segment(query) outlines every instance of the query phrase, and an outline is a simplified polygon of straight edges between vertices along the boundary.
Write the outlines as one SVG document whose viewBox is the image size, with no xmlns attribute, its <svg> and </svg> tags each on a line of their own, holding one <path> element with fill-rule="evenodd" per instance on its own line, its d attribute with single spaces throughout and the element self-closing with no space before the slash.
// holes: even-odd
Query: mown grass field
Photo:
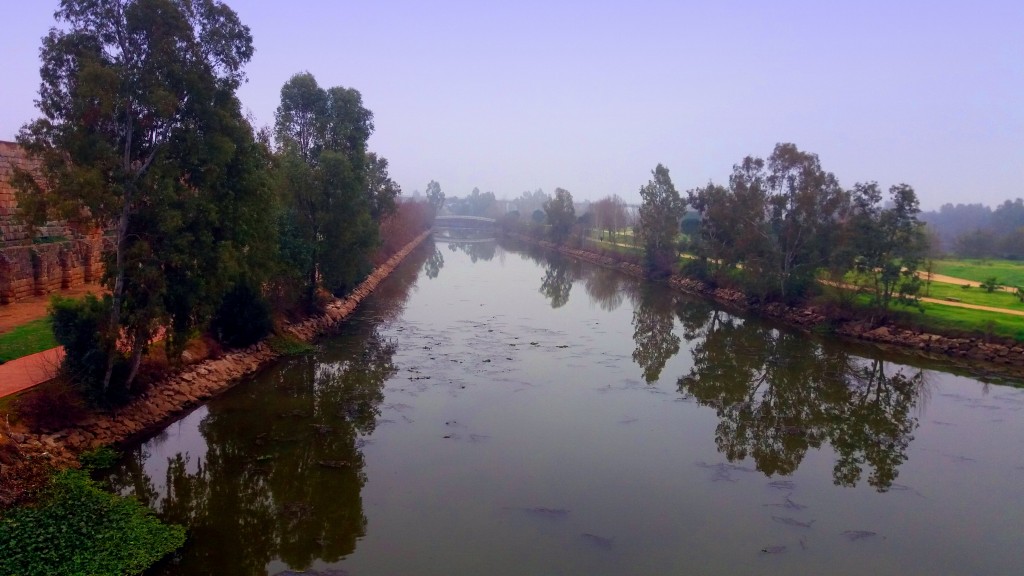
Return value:
<svg viewBox="0 0 1024 576">
<path fill-rule="evenodd" d="M 926 294 L 924 286 L 920 295 L 938 299 L 953 298 L 965 303 L 1024 311 L 1024 305 L 1013 293 L 1002 291 L 997 291 L 990 293 L 981 288 L 975 287 L 965 289 L 961 286 L 944 283 L 932 282 Z"/>
<path fill-rule="evenodd" d="M 959 333 L 965 336 L 978 337 L 994 336 L 1024 342 L 1024 317 L 996 312 L 963 308 L 925 302 L 920 302 L 920 311 L 918 306 L 906 306 L 895 304 L 891 307 L 891 312 L 897 317 L 897 324 L 939 333 Z M 870 306 L 870 297 L 862 293 L 854 299 L 854 305 L 867 311 Z"/>
<path fill-rule="evenodd" d="M 951 330 L 967 333 L 977 336 L 989 335 L 1008 338 L 1024 342 L 1024 316 L 1010 315 L 987 311 L 975 310 L 930 303 L 921 303 L 924 313 L 914 310 L 907 312 L 907 318 L 924 328 L 933 327 L 938 329 Z"/>
<path fill-rule="evenodd" d="M 934 260 L 933 273 L 955 277 L 978 282 L 982 282 L 992 277 L 996 277 L 999 283 L 1008 286 L 1024 286 L 1024 262 L 1005 260 L 950 259 Z"/>
<path fill-rule="evenodd" d="M 53 336 L 51 319 L 47 317 L 19 326 L 8 332 L 0 334 L 0 362 L 5 362 L 58 346 Z"/>
</svg>

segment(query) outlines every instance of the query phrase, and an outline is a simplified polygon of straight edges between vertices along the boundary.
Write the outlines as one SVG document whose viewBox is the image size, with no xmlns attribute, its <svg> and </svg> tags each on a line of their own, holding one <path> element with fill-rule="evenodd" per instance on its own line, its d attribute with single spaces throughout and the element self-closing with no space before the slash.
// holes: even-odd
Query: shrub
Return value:
<svg viewBox="0 0 1024 576">
<path fill-rule="evenodd" d="M 120 456 L 117 451 L 109 446 L 100 446 L 100 447 L 81 453 L 78 458 L 83 469 L 89 471 L 103 470 L 111 468 L 116 464 Z"/>
<path fill-rule="evenodd" d="M 66 470 L 55 475 L 41 503 L 37 507 L 14 509 L 0 521 L 0 574 L 17 574 L 21 576 L 64 574 L 114 575 L 139 573 L 185 543 L 185 532 L 182 527 L 163 524 L 147 509 L 134 500 L 105 492 L 82 471 Z"/>
<path fill-rule="evenodd" d="M 64 347 L 65 355 L 61 368 L 62 372 L 90 404 L 102 406 L 121 404 L 127 400 L 128 392 L 123 383 L 128 372 L 128 362 L 116 349 L 107 336 L 110 305 L 110 295 L 101 300 L 88 293 L 82 300 L 64 299 L 57 297 L 52 300 L 50 310 L 53 321 L 54 336 L 58 343 Z M 110 387 L 103 389 L 103 381 L 111 354 L 116 354 L 114 372 Z"/>
<path fill-rule="evenodd" d="M 211 331 L 217 341 L 231 348 L 246 347 L 259 341 L 271 331 L 272 323 L 270 306 L 257 289 L 248 282 L 238 282 L 224 297 L 211 322 Z"/>
<path fill-rule="evenodd" d="M 315 349 L 312 345 L 290 335 L 275 335 L 268 340 L 268 344 L 273 351 L 283 356 L 288 356 L 304 354 Z"/>
<path fill-rule="evenodd" d="M 35 388 L 17 399 L 15 406 L 19 417 L 35 430 L 50 432 L 65 429 L 75 424 L 86 416 L 87 412 L 85 404 L 80 394 L 65 382 L 59 381 L 54 383 Z"/>
<path fill-rule="evenodd" d="M 987 293 L 992 293 L 1001 287 L 996 277 L 990 277 L 980 284 L 980 287 L 984 289 Z"/>
</svg>

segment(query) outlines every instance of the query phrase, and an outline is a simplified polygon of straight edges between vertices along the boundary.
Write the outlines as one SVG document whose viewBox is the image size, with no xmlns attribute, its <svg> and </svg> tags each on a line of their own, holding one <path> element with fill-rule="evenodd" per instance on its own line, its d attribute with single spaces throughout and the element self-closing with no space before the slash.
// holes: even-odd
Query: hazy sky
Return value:
<svg viewBox="0 0 1024 576">
<path fill-rule="evenodd" d="M 271 125 L 282 85 L 295 72 L 310 71 L 322 85 L 356 87 L 376 117 L 371 148 L 390 159 L 392 177 L 409 193 L 435 178 L 448 196 L 466 194 L 475 187 L 511 198 L 526 190 L 568 188 L 577 200 L 617 193 L 632 202 L 658 162 L 666 164 L 680 192 L 713 180 L 724 183 L 733 165 L 747 155 L 768 156 L 776 142 L 792 142 L 813 153 L 848 187 L 861 180 L 913 184 L 926 210 L 948 202 L 996 202 L 1024 195 L 1024 2 L 1016 0 L 703 1 L 602 1 L 426 2 L 295 0 L 228 0 L 252 31 L 257 50 L 239 97 L 259 125 Z M 37 115 L 33 102 L 38 89 L 38 48 L 59 2 L 49 0 L 0 0 L 0 53 L 5 54 L 0 102 L 0 139 L 12 140 L 21 125 Z"/>
</svg>

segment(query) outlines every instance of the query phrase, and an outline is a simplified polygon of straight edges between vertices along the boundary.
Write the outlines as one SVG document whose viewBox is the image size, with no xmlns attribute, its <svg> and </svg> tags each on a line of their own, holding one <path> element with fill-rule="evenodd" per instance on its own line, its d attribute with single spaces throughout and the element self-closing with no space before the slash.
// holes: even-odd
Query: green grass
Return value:
<svg viewBox="0 0 1024 576">
<path fill-rule="evenodd" d="M 1024 286 L 1024 262 L 1004 260 L 950 259 L 934 260 L 933 273 L 955 277 L 978 282 L 982 282 L 995 276 L 1000 284 L 1011 286 Z"/>
<path fill-rule="evenodd" d="M 1024 306 L 1013 293 L 1002 291 L 997 291 L 990 293 L 981 288 L 975 287 L 965 289 L 961 286 L 943 283 L 932 282 L 927 297 L 941 299 L 954 298 L 966 303 L 1015 310 L 1024 311 Z M 922 285 L 921 295 L 925 296 L 925 289 Z"/>
<path fill-rule="evenodd" d="M 9 332 L 0 334 L 0 362 L 5 362 L 58 346 L 52 332 L 52 319 L 48 317 L 33 321 L 15 328 Z"/>
<path fill-rule="evenodd" d="M 934 327 L 939 329 L 970 333 L 977 336 L 990 334 L 996 336 L 1024 342 L 1024 316 L 1016 316 L 986 311 L 968 309 L 929 303 L 921 303 L 925 313 L 920 313 L 915 310 L 908 312 L 907 318 L 925 328 Z"/>
<path fill-rule="evenodd" d="M 894 304 L 890 310 L 895 314 L 894 323 L 910 328 L 918 328 L 936 333 L 961 334 L 965 336 L 978 337 L 990 335 L 1024 342 L 1024 316 L 1009 315 L 996 312 L 970 309 L 931 303 L 921 302 L 920 306 L 924 311 L 920 312 L 917 308 Z M 865 310 L 869 308 L 870 297 L 864 293 L 854 297 L 854 305 Z M 834 289 L 830 289 L 825 292 L 835 298 Z"/>
</svg>

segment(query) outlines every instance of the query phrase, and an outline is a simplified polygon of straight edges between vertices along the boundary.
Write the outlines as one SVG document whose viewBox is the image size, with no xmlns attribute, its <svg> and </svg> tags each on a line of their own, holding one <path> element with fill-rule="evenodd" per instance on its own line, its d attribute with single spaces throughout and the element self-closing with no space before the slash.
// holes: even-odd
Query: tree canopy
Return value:
<svg viewBox="0 0 1024 576">
<path fill-rule="evenodd" d="M 553 197 L 546 202 L 543 207 L 547 222 L 551 228 L 550 232 L 552 240 L 557 243 L 562 243 L 568 238 L 576 221 L 572 195 L 569 191 L 562 188 L 556 188 Z"/>
<path fill-rule="evenodd" d="M 651 276 L 663 276 L 671 273 L 678 259 L 678 239 L 680 222 L 685 213 L 686 204 L 676 189 L 665 166 L 659 163 L 652 172 L 653 179 L 639 190 L 642 201 L 639 213 L 640 219 L 640 235 L 643 240 L 645 269 Z"/>
<path fill-rule="evenodd" d="M 103 347 L 109 358 L 102 387 L 109 385 L 118 356 L 114 344 L 124 331 L 129 336 L 130 361 L 126 381 L 129 386 L 134 379 L 146 344 L 160 325 L 171 324 L 179 334 L 207 317 L 210 308 L 197 305 L 224 289 L 229 277 L 249 269 L 254 246 L 267 236 L 260 230 L 268 196 L 261 174 L 266 158 L 241 113 L 235 91 L 244 79 L 243 67 L 253 55 L 252 36 L 230 8 L 218 1 L 160 0 L 64 0 L 55 15 L 58 23 L 43 40 L 39 108 L 43 116 L 22 128 L 18 142 L 42 162 L 42 182 L 19 178 L 26 215 L 36 223 L 47 216 L 72 218 L 115 230 L 114 246 L 106 267 L 111 316 Z"/>
</svg>

